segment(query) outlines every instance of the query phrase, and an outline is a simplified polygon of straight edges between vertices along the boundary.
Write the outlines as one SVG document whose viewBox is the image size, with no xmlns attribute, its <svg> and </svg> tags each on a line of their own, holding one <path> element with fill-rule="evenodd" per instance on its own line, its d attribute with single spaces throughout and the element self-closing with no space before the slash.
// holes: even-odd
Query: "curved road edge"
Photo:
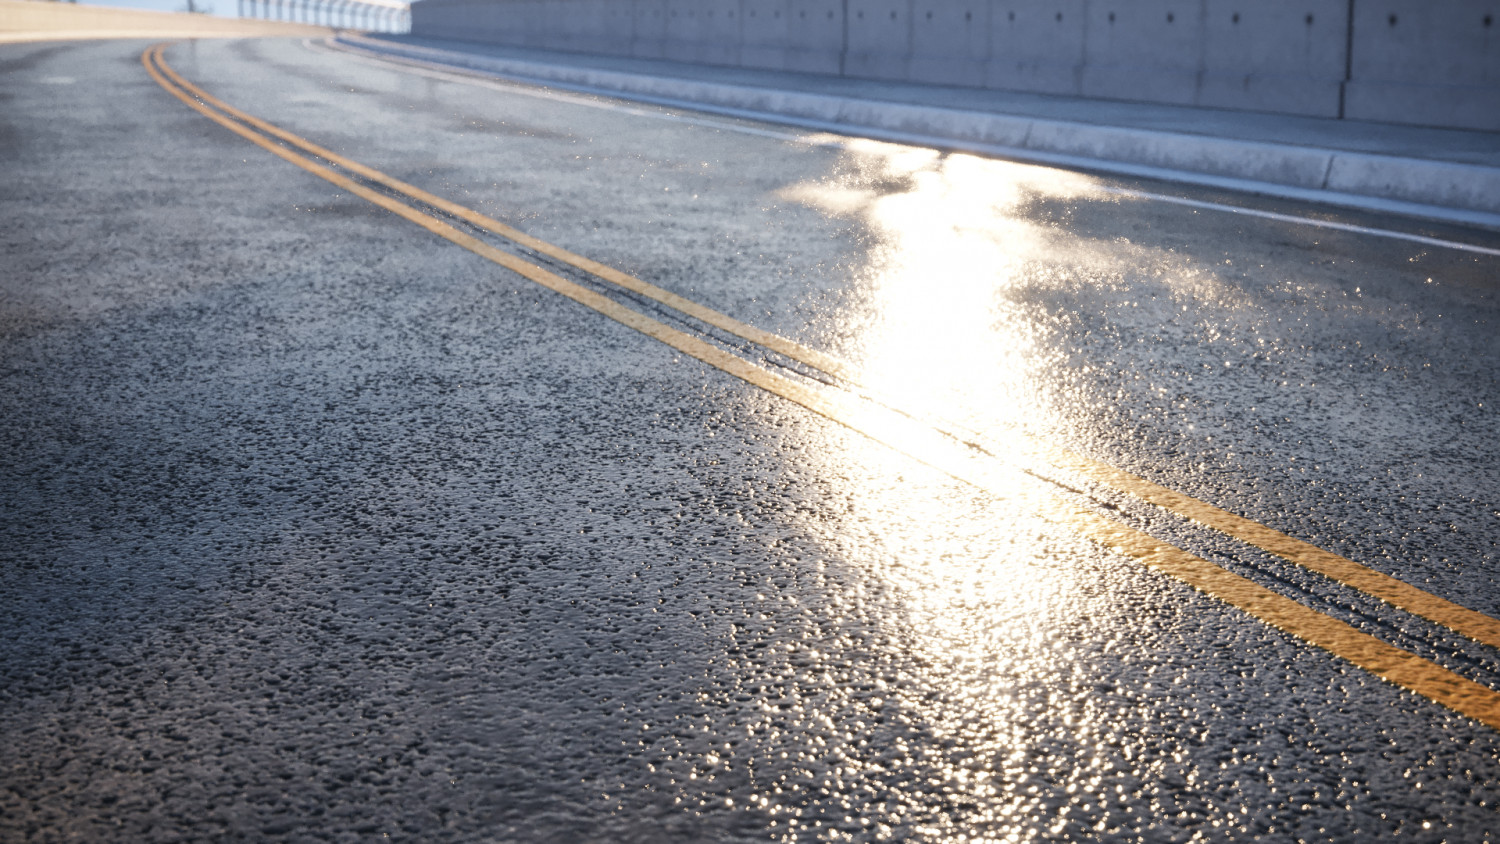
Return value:
<svg viewBox="0 0 1500 844">
<path fill-rule="evenodd" d="M 331 47 L 363 55 L 625 99 L 897 142 L 986 154 L 1014 160 L 1239 191 L 1260 195 L 1500 229 L 1500 167 L 1421 159 L 1155 130 L 1101 125 L 783 90 L 483 55 L 340 33 L 325 42 Z"/>
</svg>

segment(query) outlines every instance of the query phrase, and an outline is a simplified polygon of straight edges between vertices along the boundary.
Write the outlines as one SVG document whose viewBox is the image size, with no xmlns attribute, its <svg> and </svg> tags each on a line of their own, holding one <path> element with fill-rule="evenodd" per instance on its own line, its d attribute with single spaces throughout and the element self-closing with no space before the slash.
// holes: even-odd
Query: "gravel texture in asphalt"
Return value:
<svg viewBox="0 0 1500 844">
<path fill-rule="evenodd" d="M 0 738 L 0 839 L 7 841 L 888 841 L 1493 840 L 1500 735 L 1049 522 L 612 322 L 273 157 L 183 106 L 141 69 L 142 41 L 0 46 Z M 217 97 L 360 161 L 753 324 L 849 359 L 898 406 L 961 424 L 1001 443 L 1021 432 L 1075 449 L 1337 552 L 1473 609 L 1500 616 L 1499 258 L 1109 194 L 1096 177 L 869 142 L 835 142 L 758 124 L 425 77 L 282 40 L 179 43 L 166 60 Z M 1139 501 L 1084 489 L 1117 517 L 1497 690 L 1500 654 Z M 1424 233 L 1496 247 L 1494 233 L 1426 228 Z M 1366 216 L 1358 224 L 1409 230 L 1404 220 Z"/>
</svg>

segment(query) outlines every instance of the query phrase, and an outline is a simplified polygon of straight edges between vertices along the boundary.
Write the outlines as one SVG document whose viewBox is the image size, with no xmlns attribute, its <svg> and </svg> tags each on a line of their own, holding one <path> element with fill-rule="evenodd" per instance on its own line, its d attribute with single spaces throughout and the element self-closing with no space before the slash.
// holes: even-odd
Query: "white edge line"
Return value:
<svg viewBox="0 0 1500 844">
<path fill-rule="evenodd" d="M 1101 189 L 1112 195 L 1144 198 L 1189 207 L 1214 210 L 1353 233 L 1371 235 L 1492 256 L 1500 256 L 1500 248 L 1493 248 L 1410 233 L 1339 222 L 1313 219 L 1277 212 L 1246 208 L 1224 204 L 1105 186 Z"/>
<path fill-rule="evenodd" d="M 651 118 L 816 146 L 842 148 L 846 144 L 836 141 L 813 141 L 807 135 L 747 126 L 742 124 L 632 107 L 619 102 L 625 100 L 659 103 L 646 97 L 625 97 L 607 90 L 557 83 L 517 76 L 496 76 L 484 71 L 366 50 L 358 46 L 341 43 L 331 44 L 328 39 L 321 40 L 304 39 L 305 45 L 314 49 L 338 52 L 383 65 L 398 65 L 424 76 L 478 86 L 514 94 Z M 598 97 L 608 98 L 602 102 Z"/>
<path fill-rule="evenodd" d="M 1390 213 L 1451 223 L 1470 224 L 1500 229 L 1500 214 L 1472 211 L 1235 178 L 996 145 L 963 141 L 913 133 L 857 126 L 537 78 L 518 74 L 505 74 L 420 59 L 328 39 L 304 39 L 304 44 L 410 68 L 452 81 L 488 83 L 510 92 L 693 125 L 808 144 L 805 136 L 640 109 L 547 91 L 528 90 L 503 82 L 554 89 L 812 129 L 843 135 L 963 152 L 975 152 L 1015 161 L 1193 184 L 1279 198 L 1322 203 L 1358 210 Z M 1125 188 L 1101 186 L 1102 191 L 1115 195 L 1403 241 L 1500 258 L 1500 249 L 1422 235 Z M 821 142 L 817 146 L 844 147 L 840 142 Z"/>
</svg>

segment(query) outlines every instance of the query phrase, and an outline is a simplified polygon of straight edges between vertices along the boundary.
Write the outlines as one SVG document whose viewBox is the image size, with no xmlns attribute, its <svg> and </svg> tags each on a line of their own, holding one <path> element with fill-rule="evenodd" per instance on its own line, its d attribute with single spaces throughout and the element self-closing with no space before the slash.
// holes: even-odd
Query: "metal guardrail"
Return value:
<svg viewBox="0 0 1500 844">
<path fill-rule="evenodd" d="M 406 33 L 410 31 L 410 4 L 393 0 L 237 0 L 240 18 L 293 22 L 377 32 Z"/>
</svg>

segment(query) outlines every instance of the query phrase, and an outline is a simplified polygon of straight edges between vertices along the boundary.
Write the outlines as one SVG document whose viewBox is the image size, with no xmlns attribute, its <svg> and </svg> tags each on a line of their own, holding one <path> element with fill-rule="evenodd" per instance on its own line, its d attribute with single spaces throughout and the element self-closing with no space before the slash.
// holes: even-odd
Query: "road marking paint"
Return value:
<svg viewBox="0 0 1500 844">
<path fill-rule="evenodd" d="M 1188 207 L 1222 212 L 1351 233 L 1405 241 L 1431 246 L 1491 256 L 1500 256 L 1500 248 L 1495 248 L 1411 233 L 1327 220 L 1322 220 L 1283 213 L 1213 202 L 1110 186 L 1100 186 L 1103 191 L 1112 195 L 1156 201 Z"/>
<path fill-rule="evenodd" d="M 841 139 L 819 139 L 809 135 L 746 125 L 742 123 L 626 105 L 622 94 L 522 77 L 493 77 L 478 71 L 411 58 L 374 53 L 357 46 L 326 39 L 304 39 L 303 44 L 311 50 L 337 54 L 389 69 L 392 64 L 420 76 L 534 98 L 695 126 L 778 140 L 816 147 L 844 148 L 847 142 Z M 654 104 L 653 98 L 645 97 L 637 100 Z"/>
<path fill-rule="evenodd" d="M 186 80 L 162 62 L 162 70 L 174 81 L 206 103 L 264 132 L 357 174 L 532 250 L 572 266 L 741 338 L 839 377 L 850 377 L 853 369 L 843 361 L 780 336 L 751 326 L 671 292 L 605 265 L 528 235 L 488 216 L 435 195 L 361 164 L 233 107 Z"/>
<path fill-rule="evenodd" d="M 357 183 L 274 142 L 200 101 L 168 79 L 163 70 L 177 78 L 160 55 L 166 45 L 156 45 L 142 54 L 142 63 L 155 81 L 194 110 L 287 161 L 526 278 L 747 383 L 802 406 L 1000 498 L 1022 501 L 1046 518 L 1238 608 L 1272 626 L 1316 646 L 1397 685 L 1496 729 L 1500 729 L 1500 694 L 1423 658 L 1391 645 L 1145 533 L 1047 495 L 1017 489 L 1011 482 L 1012 471 L 919 421 L 838 388 L 815 389 L 772 372 L 481 241 L 417 209 Z"/>
<path fill-rule="evenodd" d="M 1032 440 L 1045 460 L 1061 468 L 1072 469 L 1107 486 L 1129 494 L 1266 551 L 1486 645 L 1500 649 L 1500 620 L 1457 604 L 1398 579 L 1244 517 L 1076 453 Z"/>
<path fill-rule="evenodd" d="M 1028 454 L 1060 468 L 1073 470 L 1109 487 L 1145 501 L 1281 557 L 1488 646 L 1500 648 L 1500 621 L 1432 594 L 1400 580 L 1200 500 L 1153 483 L 1109 465 L 1021 434 L 1022 448 Z M 837 358 L 778 335 L 749 326 L 730 317 L 617 270 L 521 232 L 498 221 L 365 166 L 224 103 L 162 64 L 164 72 L 181 86 L 214 107 L 277 138 L 360 175 L 530 249 L 570 265 L 746 340 L 861 387 L 856 368 Z"/>
<path fill-rule="evenodd" d="M 865 131 L 868 137 L 927 148 L 954 149 L 938 139 L 907 133 L 876 130 L 781 116 L 782 121 L 841 135 L 853 135 L 852 140 L 813 139 L 804 134 L 772 130 L 733 123 L 626 106 L 612 101 L 628 94 L 547 80 L 525 79 L 508 83 L 494 82 L 478 72 L 407 57 L 388 56 L 353 45 L 323 39 L 321 49 L 359 57 L 374 63 L 397 66 L 421 75 L 528 96 L 669 121 L 809 145 L 850 150 L 857 132 Z M 1151 201 L 1406 242 L 1490 256 L 1500 256 L 1500 248 L 1370 226 L 1366 226 L 1128 188 L 1100 185 L 1102 192 L 1121 197 Z M 1040 167 L 1066 167 L 1068 158 L 1079 168 L 1097 170 L 1099 162 L 1089 168 L 1089 160 L 1073 156 L 975 143 L 971 150 Z M 667 108 L 707 109 L 752 120 L 775 121 L 778 115 L 637 95 L 636 100 L 658 103 Z M 525 86 L 544 86 L 581 91 L 610 99 L 601 100 L 578 94 L 562 94 L 546 87 L 535 91 Z M 1395 206 L 1400 201 L 1371 199 L 1371 210 L 1401 213 L 1399 208 L 1380 208 L 1373 205 Z M 1252 193 L 1256 182 L 1226 177 L 1220 181 L 1241 183 Z M 1301 194 L 1316 194 L 1315 189 L 1286 188 L 1300 193 L 1292 199 L 1304 198 Z M 1027 161 L 1026 156 L 1045 156 L 1058 161 Z M 1489 221 L 1496 216 L 1475 211 Z"/>
</svg>

